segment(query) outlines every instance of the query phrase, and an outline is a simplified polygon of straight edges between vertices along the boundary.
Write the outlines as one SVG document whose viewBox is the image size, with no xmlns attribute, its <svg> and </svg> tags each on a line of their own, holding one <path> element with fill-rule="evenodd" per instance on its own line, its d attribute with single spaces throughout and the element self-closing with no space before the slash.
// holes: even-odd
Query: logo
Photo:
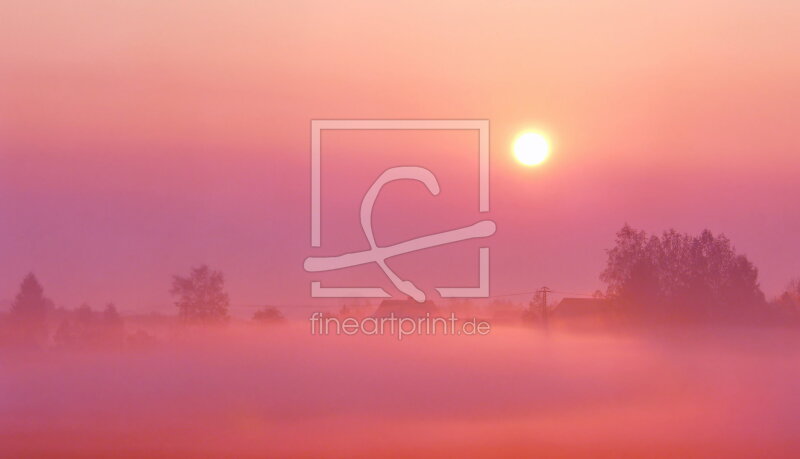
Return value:
<svg viewBox="0 0 800 459">
<path fill-rule="evenodd" d="M 328 257 L 307 257 L 304 262 L 304 269 L 308 272 L 322 272 L 347 268 L 368 263 L 376 263 L 394 287 L 399 291 L 419 302 L 425 301 L 427 295 L 410 280 L 401 278 L 386 265 L 387 259 L 409 253 L 476 238 L 485 238 L 494 234 L 496 226 L 492 220 L 484 219 L 473 224 L 452 230 L 422 236 L 388 246 L 378 246 L 375 241 L 372 224 L 372 213 L 374 204 L 384 185 L 397 180 L 409 180 L 420 182 L 434 197 L 440 193 L 439 184 L 433 172 L 423 167 L 415 166 L 398 166 L 389 168 L 379 175 L 364 195 L 360 209 L 360 222 L 362 230 L 369 244 L 369 249 Z M 489 120 L 312 120 L 311 127 L 311 246 L 318 249 L 321 245 L 321 156 L 322 152 L 321 135 L 322 130 L 477 130 L 479 134 L 479 212 L 489 213 Z M 444 287 L 435 289 L 442 298 L 484 298 L 489 296 L 489 247 L 479 247 L 479 285 L 470 287 Z M 318 298 L 386 298 L 392 296 L 381 287 L 364 287 L 322 286 L 320 281 L 311 281 L 311 296 Z"/>
</svg>

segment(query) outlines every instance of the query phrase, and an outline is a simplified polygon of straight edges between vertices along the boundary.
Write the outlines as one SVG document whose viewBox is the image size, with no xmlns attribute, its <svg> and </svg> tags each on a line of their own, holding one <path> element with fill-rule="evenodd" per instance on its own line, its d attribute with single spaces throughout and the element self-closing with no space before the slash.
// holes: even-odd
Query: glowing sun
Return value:
<svg viewBox="0 0 800 459">
<path fill-rule="evenodd" d="M 515 157 L 523 164 L 530 166 L 538 165 L 544 162 L 548 157 L 550 153 L 550 146 L 548 140 L 542 135 L 538 133 L 528 132 L 519 136 L 514 143 L 513 149 Z"/>
</svg>

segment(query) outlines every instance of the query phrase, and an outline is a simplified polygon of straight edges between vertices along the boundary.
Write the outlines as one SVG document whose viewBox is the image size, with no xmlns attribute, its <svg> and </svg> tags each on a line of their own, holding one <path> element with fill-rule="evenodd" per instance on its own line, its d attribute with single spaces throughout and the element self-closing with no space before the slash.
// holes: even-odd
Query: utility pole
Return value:
<svg viewBox="0 0 800 459">
<path fill-rule="evenodd" d="M 548 310 L 547 295 L 553 291 L 547 286 L 543 286 L 538 292 L 541 296 L 542 300 L 541 311 L 542 324 L 545 329 L 548 328 L 549 312 Z"/>
</svg>

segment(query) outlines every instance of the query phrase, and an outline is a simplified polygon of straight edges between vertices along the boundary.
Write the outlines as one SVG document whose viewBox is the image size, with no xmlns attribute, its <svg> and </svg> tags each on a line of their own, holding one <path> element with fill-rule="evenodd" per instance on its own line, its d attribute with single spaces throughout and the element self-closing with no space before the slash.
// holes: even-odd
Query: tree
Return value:
<svg viewBox="0 0 800 459">
<path fill-rule="evenodd" d="M 113 303 L 107 303 L 105 310 L 103 312 L 103 321 L 106 326 L 115 328 L 116 327 L 122 327 L 123 321 L 116 307 Z"/>
<path fill-rule="evenodd" d="M 740 312 L 766 303 L 758 282 L 758 271 L 744 255 L 738 255 L 728 239 L 723 235 L 715 236 L 706 229 L 697 237 L 671 230 L 667 231 L 660 236 L 651 236 L 625 225 L 617 234 L 615 247 L 607 251 L 608 257 L 607 266 L 600 276 L 607 286 L 606 295 L 619 305 L 634 312 L 659 314 L 673 316 L 700 316 L 707 317 Z"/>
<path fill-rule="evenodd" d="M 112 303 L 108 304 L 102 313 L 93 311 L 88 304 L 84 303 L 76 309 L 70 312 L 62 321 L 56 331 L 54 338 L 55 346 L 74 349 L 98 349 L 118 347 L 122 345 L 124 338 L 123 322 Z"/>
<path fill-rule="evenodd" d="M 95 313 L 92 309 L 88 303 L 83 303 L 75 310 L 74 315 L 76 320 L 81 323 L 89 325 L 95 322 Z"/>
<path fill-rule="evenodd" d="M 253 318 L 254 321 L 262 323 L 280 323 L 286 320 L 280 310 L 275 307 L 271 306 L 267 306 L 262 309 L 254 313 Z"/>
<path fill-rule="evenodd" d="M 782 313 L 792 316 L 794 316 L 800 313 L 800 277 L 791 281 L 784 292 L 776 299 L 774 303 Z"/>
<path fill-rule="evenodd" d="M 52 302 L 45 297 L 43 289 L 41 285 L 33 273 L 29 273 L 23 280 L 20 286 L 20 289 L 11 306 L 11 317 L 15 321 L 22 339 L 38 341 L 43 340 L 47 333 L 46 328 L 46 321 L 47 315 L 52 306 Z"/>
<path fill-rule="evenodd" d="M 540 289 L 534 293 L 534 295 L 528 304 L 528 308 L 522 313 L 522 317 L 523 321 L 528 322 L 537 323 L 547 328 L 549 318 L 550 308 L 546 300 L 546 296 L 543 290 Z"/>
<path fill-rule="evenodd" d="M 228 316 L 229 299 L 228 295 L 224 290 L 224 278 L 221 272 L 211 270 L 206 264 L 192 269 L 188 277 L 174 276 L 170 293 L 178 298 L 175 303 L 179 311 L 180 317 L 187 321 L 196 322 L 213 322 L 225 320 Z"/>
</svg>

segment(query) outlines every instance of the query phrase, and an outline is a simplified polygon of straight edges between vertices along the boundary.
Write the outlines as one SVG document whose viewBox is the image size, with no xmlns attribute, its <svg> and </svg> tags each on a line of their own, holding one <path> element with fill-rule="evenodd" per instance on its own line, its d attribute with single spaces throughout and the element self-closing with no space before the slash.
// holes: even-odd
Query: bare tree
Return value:
<svg viewBox="0 0 800 459">
<path fill-rule="evenodd" d="M 211 270 L 206 264 L 192 269 L 188 277 L 173 276 L 171 293 L 178 298 L 175 303 L 179 311 L 180 318 L 192 322 L 216 322 L 225 320 L 228 316 L 229 299 L 228 295 L 224 290 L 224 278 L 222 272 Z"/>
</svg>

